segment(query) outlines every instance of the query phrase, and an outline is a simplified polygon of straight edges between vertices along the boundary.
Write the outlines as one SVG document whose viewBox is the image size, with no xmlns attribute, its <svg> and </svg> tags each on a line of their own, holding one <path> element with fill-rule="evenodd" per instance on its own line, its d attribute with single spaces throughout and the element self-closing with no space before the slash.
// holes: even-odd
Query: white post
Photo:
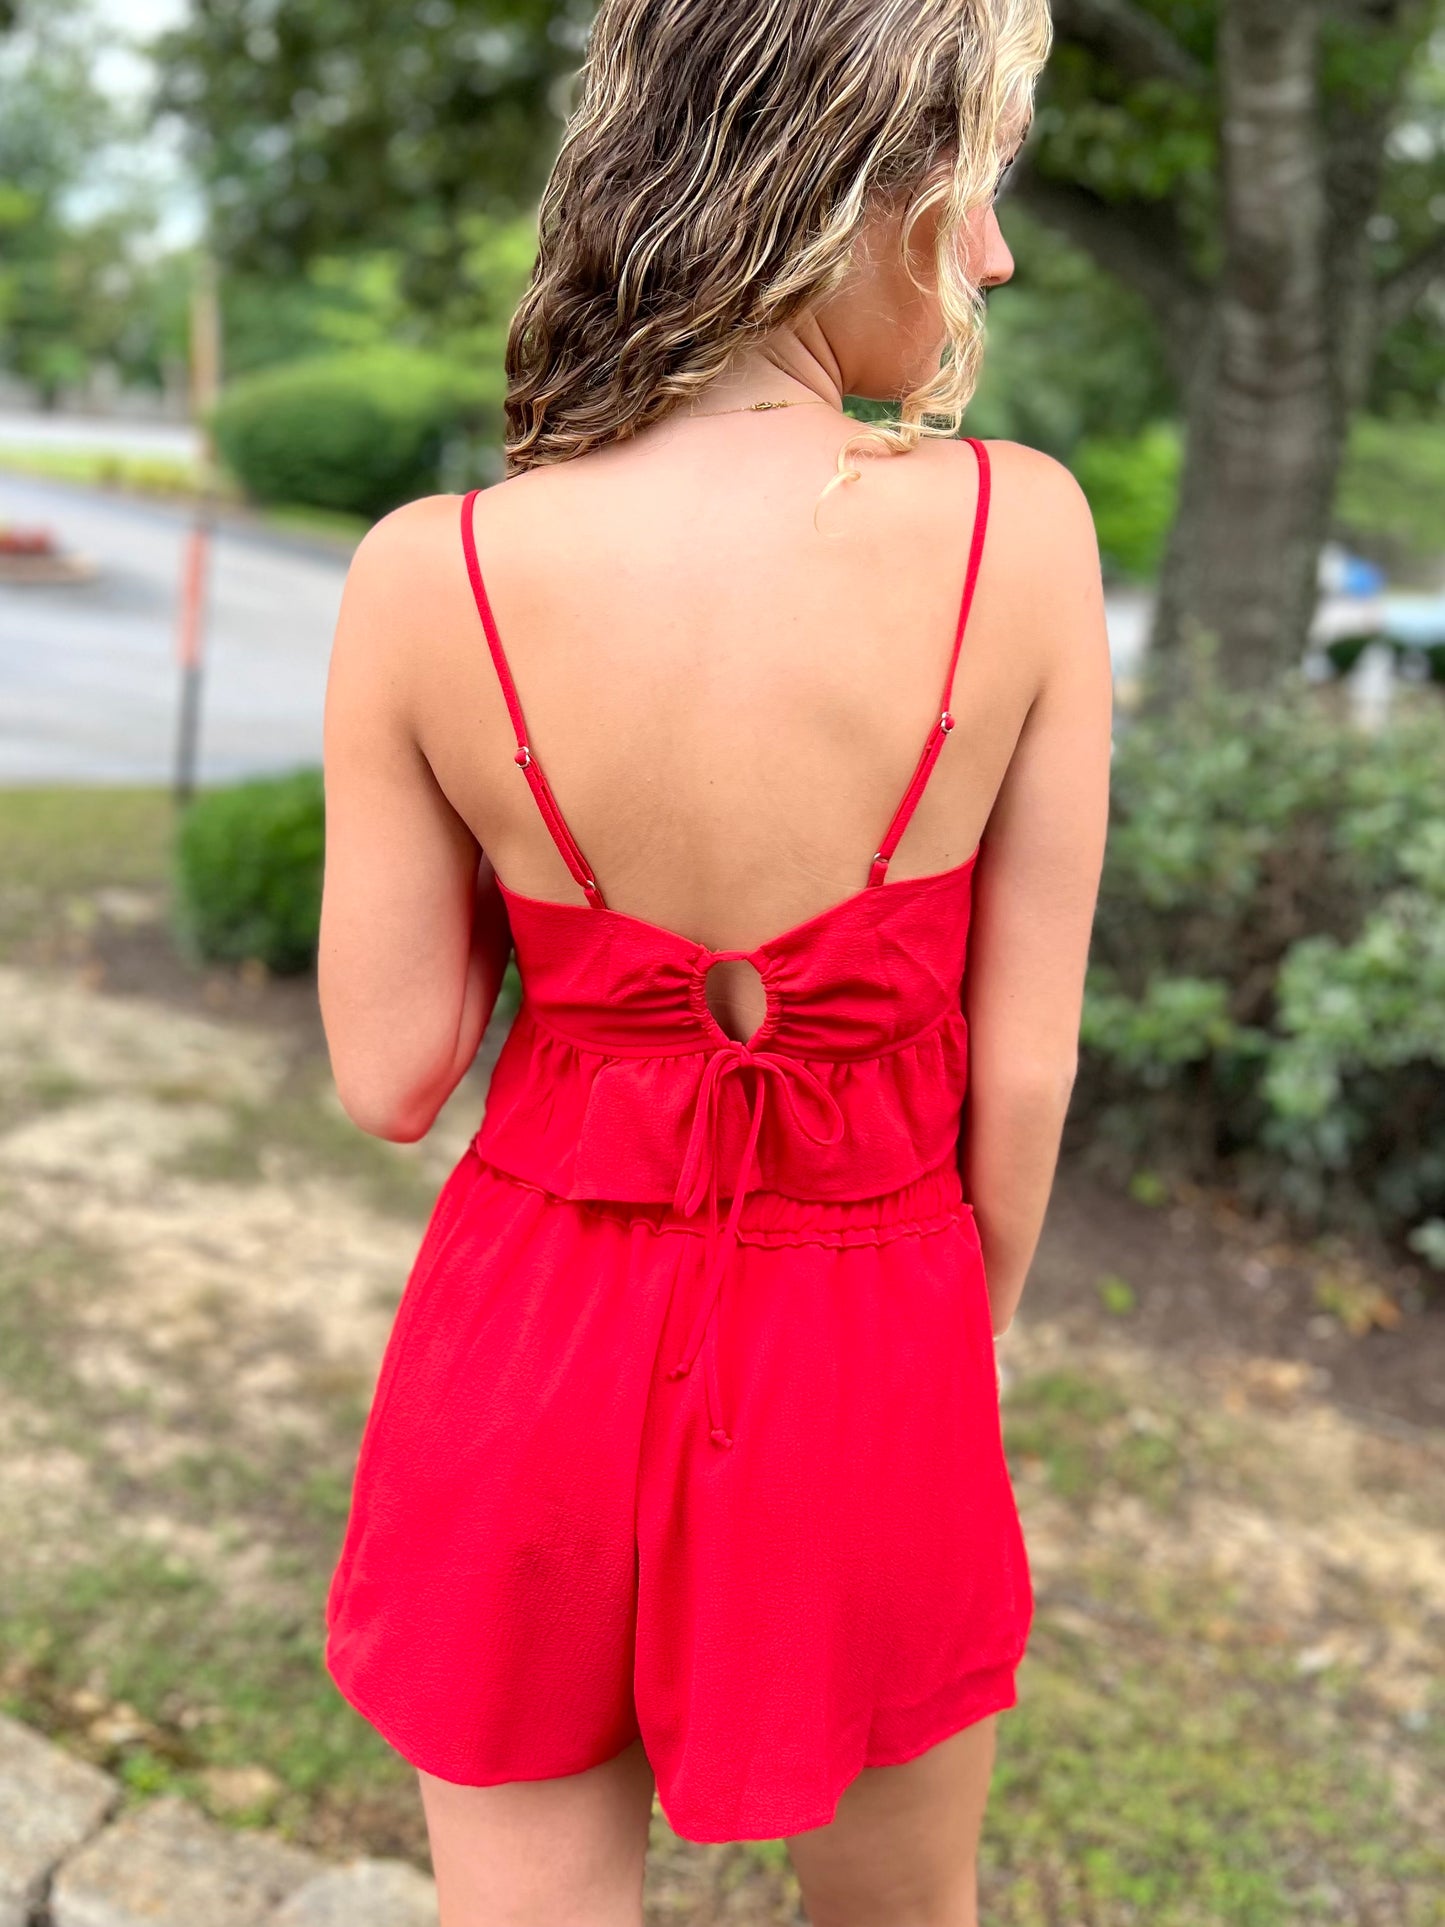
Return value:
<svg viewBox="0 0 1445 1927">
<path fill-rule="evenodd" d="M 1388 641 L 1376 640 L 1368 644 L 1361 654 L 1349 679 L 1351 709 L 1355 725 L 1370 734 L 1377 734 L 1388 722 L 1394 698 L 1396 678 L 1396 653 Z"/>
</svg>

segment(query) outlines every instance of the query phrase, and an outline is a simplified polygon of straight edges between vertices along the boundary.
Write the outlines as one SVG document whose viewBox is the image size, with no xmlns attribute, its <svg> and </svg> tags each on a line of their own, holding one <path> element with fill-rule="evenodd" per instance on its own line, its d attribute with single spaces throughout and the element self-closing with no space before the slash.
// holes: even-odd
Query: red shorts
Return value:
<svg viewBox="0 0 1445 1927">
<path fill-rule="evenodd" d="M 568 1775 L 595 1766 L 642 1737 L 671 1826 L 697 1842 L 782 1837 L 828 1824 L 843 1790 L 863 1767 L 898 1763 L 1012 1703 L 1034 1607 L 1028 1563 L 1002 1445 L 990 1313 L 977 1229 L 952 1166 L 879 1200 L 820 1205 L 760 1192 L 748 1196 L 719 1314 L 716 1358 L 733 1444 L 712 1443 L 702 1374 L 669 1375 L 697 1307 L 702 1239 L 667 1206 L 569 1203 L 503 1175 L 470 1149 L 444 1187 L 397 1315 L 361 1449 L 351 1515 L 328 1603 L 327 1665 L 342 1694 L 415 1766 L 448 1781 L 474 1786 Z"/>
</svg>

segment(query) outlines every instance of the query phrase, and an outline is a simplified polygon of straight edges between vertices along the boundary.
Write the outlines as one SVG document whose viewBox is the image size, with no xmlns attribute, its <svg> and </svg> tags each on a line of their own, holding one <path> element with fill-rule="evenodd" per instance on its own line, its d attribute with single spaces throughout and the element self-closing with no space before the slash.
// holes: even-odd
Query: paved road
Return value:
<svg viewBox="0 0 1445 1927">
<path fill-rule="evenodd" d="M 165 782 L 172 772 L 178 696 L 175 650 L 176 598 L 187 522 L 179 510 L 0 472 L 0 521 L 51 526 L 65 544 L 101 565 L 94 582 L 70 587 L 0 587 L 0 784 L 43 782 Z M 343 559 L 308 552 L 263 534 L 229 530 L 217 536 L 213 556 L 200 764 L 202 782 L 218 782 L 320 762 L 325 671 L 345 567 Z M 1116 674 L 1134 674 L 1143 650 L 1152 599 L 1145 591 L 1124 591 L 1110 597 L 1109 619 Z"/>
<path fill-rule="evenodd" d="M 192 425 L 25 412 L 0 408 L 0 448 L 95 452 L 99 451 L 190 460 L 199 452 L 200 435 Z"/>
<path fill-rule="evenodd" d="M 0 782 L 165 782 L 172 770 L 178 691 L 175 651 L 175 608 L 186 522 L 183 512 L 0 473 L 0 521 L 50 526 L 69 547 L 100 564 L 95 581 L 70 587 L 0 587 Z M 200 762 L 202 781 L 220 781 L 319 762 L 326 667 L 345 563 L 241 532 L 225 532 L 214 542 Z"/>
</svg>

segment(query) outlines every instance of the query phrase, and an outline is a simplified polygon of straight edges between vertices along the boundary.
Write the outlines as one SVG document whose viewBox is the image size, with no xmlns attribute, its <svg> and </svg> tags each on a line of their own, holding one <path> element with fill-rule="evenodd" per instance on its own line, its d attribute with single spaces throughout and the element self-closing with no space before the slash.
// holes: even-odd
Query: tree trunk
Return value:
<svg viewBox="0 0 1445 1927">
<path fill-rule="evenodd" d="M 1355 306 L 1360 289 L 1326 288 L 1330 246 L 1325 148 L 1319 123 L 1319 11 L 1296 0 L 1226 0 L 1221 23 L 1223 262 L 1185 400 L 1187 450 L 1179 514 L 1167 554 L 1151 646 L 1155 658 L 1146 702 L 1168 702 L 1189 679 L 1198 655 L 1213 656 L 1221 679 L 1235 687 L 1262 687 L 1299 662 L 1316 608 L 1318 553 L 1327 534 L 1346 425 L 1329 309 Z"/>
</svg>

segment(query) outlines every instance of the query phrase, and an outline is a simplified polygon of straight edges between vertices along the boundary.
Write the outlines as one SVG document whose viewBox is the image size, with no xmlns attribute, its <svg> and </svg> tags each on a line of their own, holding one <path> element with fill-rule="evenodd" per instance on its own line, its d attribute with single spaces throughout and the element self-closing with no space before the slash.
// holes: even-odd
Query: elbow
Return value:
<svg viewBox="0 0 1445 1927">
<path fill-rule="evenodd" d="M 435 1119 L 435 1113 L 396 1111 L 357 1114 L 353 1112 L 348 1113 L 364 1132 L 372 1136 L 395 1144 L 410 1144 L 418 1142 L 426 1135 Z"/>
<path fill-rule="evenodd" d="M 1010 1076 L 1019 1088 L 1067 1103 L 1071 1097 L 1079 1067 L 1078 1052 L 1074 1050 L 1056 1055 L 1041 1055 L 1014 1066 Z"/>
<path fill-rule="evenodd" d="M 392 1143 L 411 1144 L 427 1135 L 440 1109 L 443 1099 L 432 1086 L 404 1088 L 388 1085 L 376 1079 L 345 1074 L 338 1068 L 333 1071 L 338 1098 L 347 1117 L 366 1134 Z"/>
<path fill-rule="evenodd" d="M 1050 1111 L 1068 1111 L 1079 1068 L 1077 1052 L 1058 1058 L 1034 1058 L 1021 1062 L 1012 1058 L 1006 1065 L 980 1066 L 970 1078 L 971 1084 L 988 1086 L 998 1095 L 1032 1109 L 1042 1107 Z"/>
</svg>

